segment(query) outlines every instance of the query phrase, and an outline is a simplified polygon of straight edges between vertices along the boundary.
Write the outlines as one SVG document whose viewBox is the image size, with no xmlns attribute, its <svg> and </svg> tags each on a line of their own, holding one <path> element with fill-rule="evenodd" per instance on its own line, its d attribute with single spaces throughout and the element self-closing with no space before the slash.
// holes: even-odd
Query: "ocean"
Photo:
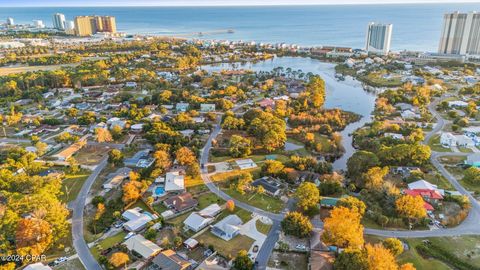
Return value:
<svg viewBox="0 0 480 270">
<path fill-rule="evenodd" d="M 116 17 L 118 31 L 134 34 L 164 35 L 191 38 L 240 40 L 270 43 L 284 43 L 306 46 L 332 45 L 364 48 L 367 23 L 371 21 L 393 24 L 392 50 L 413 50 L 434 52 L 437 50 L 442 26 L 443 14 L 447 12 L 480 10 L 480 3 L 450 4 L 407 4 L 385 5 L 344 5 L 322 6 L 267 6 L 245 7 L 66 7 L 24 8 L 0 8 L 0 21 L 12 16 L 16 23 L 30 23 L 35 19 L 43 20 L 47 26 L 52 26 L 52 15 L 57 12 L 64 13 L 69 21 L 78 15 L 110 15 Z M 228 33 L 227 29 L 232 29 L 234 33 Z M 198 36 L 197 32 L 203 32 L 203 36 Z"/>
</svg>

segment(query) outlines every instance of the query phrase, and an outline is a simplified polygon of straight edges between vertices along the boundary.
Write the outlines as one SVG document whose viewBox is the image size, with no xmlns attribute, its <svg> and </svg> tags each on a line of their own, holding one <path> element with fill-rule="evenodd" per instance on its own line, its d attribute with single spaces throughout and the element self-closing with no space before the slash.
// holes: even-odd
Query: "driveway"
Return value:
<svg viewBox="0 0 480 270">
<path fill-rule="evenodd" d="M 258 231 L 256 227 L 256 222 L 261 217 L 257 216 L 256 216 L 240 227 L 240 234 L 244 235 L 249 237 L 255 241 L 250 248 L 248 252 L 252 255 L 252 259 L 256 260 L 255 259 L 267 236 Z M 259 250 L 255 253 L 253 250 L 254 246 L 258 246 Z"/>
</svg>

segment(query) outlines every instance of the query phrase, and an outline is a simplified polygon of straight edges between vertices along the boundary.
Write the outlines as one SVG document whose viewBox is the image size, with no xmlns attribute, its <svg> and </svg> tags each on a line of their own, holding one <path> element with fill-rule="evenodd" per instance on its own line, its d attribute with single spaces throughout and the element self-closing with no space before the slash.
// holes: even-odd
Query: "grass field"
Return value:
<svg viewBox="0 0 480 270">
<path fill-rule="evenodd" d="M 81 262 L 78 258 L 75 258 L 75 259 L 65 262 L 60 265 L 55 267 L 54 269 L 57 270 L 84 270 L 85 268 Z"/>
<path fill-rule="evenodd" d="M 257 220 L 256 223 L 256 229 L 260 232 L 266 235 L 267 235 L 270 230 L 272 226 L 271 224 L 265 224 L 259 220 Z"/>
<path fill-rule="evenodd" d="M 61 189 L 63 194 L 60 196 L 60 200 L 63 202 L 67 203 L 71 201 L 75 200 L 83 185 L 85 181 L 88 177 L 88 175 L 83 174 L 81 175 L 67 175 L 63 181 L 62 182 L 62 187 Z"/>
<path fill-rule="evenodd" d="M 195 238 L 197 241 L 207 246 L 213 245 L 216 251 L 222 255 L 226 257 L 235 257 L 239 251 L 244 250 L 248 251 L 251 246 L 254 242 L 254 240 L 246 236 L 242 235 L 238 235 L 229 241 L 226 241 L 214 235 L 209 231 L 208 231 Z"/>
<path fill-rule="evenodd" d="M 77 66 L 79 64 L 63 64 L 59 65 L 55 65 L 35 66 L 31 66 L 11 67 L 1 67 L 0 70 L 0 76 L 5 76 L 5 75 L 21 73 L 27 72 L 44 71 L 51 71 L 55 70 L 60 69 L 63 67 L 73 66 Z"/>
<path fill-rule="evenodd" d="M 122 231 L 117 234 L 107 238 L 101 241 L 95 246 L 90 249 L 94 258 L 98 259 L 102 250 L 107 249 L 119 243 L 123 242 L 124 238 L 125 237 L 127 233 L 123 231 Z M 100 246 L 101 248 L 100 249 L 96 246 Z"/>
<path fill-rule="evenodd" d="M 215 203 L 221 206 L 222 205 L 226 202 L 213 193 L 205 193 L 207 194 L 203 194 L 198 197 L 197 196 L 198 203 L 198 207 L 199 209 L 203 209 L 208 206 Z"/>
<path fill-rule="evenodd" d="M 223 189 L 223 191 L 232 197 L 240 201 L 251 205 L 264 210 L 276 213 L 279 213 L 284 207 L 284 203 L 278 199 L 265 194 L 249 194 L 241 195 L 238 191 L 228 188 Z"/>
</svg>

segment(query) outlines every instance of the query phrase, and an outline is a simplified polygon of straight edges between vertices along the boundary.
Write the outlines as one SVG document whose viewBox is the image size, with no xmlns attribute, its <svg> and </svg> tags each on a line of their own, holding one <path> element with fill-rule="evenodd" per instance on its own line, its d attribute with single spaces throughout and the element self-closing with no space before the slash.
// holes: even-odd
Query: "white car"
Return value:
<svg viewBox="0 0 480 270">
<path fill-rule="evenodd" d="M 124 240 L 126 240 L 130 238 L 136 234 L 133 232 L 129 232 L 124 238 Z"/>
<path fill-rule="evenodd" d="M 299 250 L 306 250 L 306 246 L 304 245 L 298 244 L 297 246 L 296 244 L 296 249 Z"/>
<path fill-rule="evenodd" d="M 64 262 L 67 261 L 67 257 L 60 257 L 61 258 L 57 258 L 54 262 L 56 263 L 54 264 L 59 264 Z"/>
</svg>

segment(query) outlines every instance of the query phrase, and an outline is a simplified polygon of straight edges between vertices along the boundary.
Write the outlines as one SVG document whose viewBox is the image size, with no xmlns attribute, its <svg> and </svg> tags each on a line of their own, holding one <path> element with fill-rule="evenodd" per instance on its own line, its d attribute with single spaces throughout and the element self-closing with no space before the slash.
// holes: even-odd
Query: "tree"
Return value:
<svg viewBox="0 0 480 270">
<path fill-rule="evenodd" d="M 384 181 L 384 177 L 388 174 L 390 168 L 386 167 L 381 168 L 379 167 L 373 167 L 369 169 L 368 170 L 368 171 L 364 173 L 362 179 L 363 177 L 364 184 L 363 182 L 365 188 L 370 189 L 379 190 L 383 185 Z"/>
<path fill-rule="evenodd" d="M 395 260 L 395 258 L 389 250 L 385 248 L 380 244 L 371 245 L 370 243 L 365 246 L 366 254 L 367 254 L 368 270 L 398 270 L 398 266 Z"/>
<path fill-rule="evenodd" d="M 109 130 L 105 128 L 96 128 L 95 131 L 96 138 L 97 142 L 101 143 L 105 142 L 109 142 L 113 141 L 112 135 L 111 134 Z"/>
<path fill-rule="evenodd" d="M 150 228 L 145 232 L 144 237 L 149 240 L 154 241 L 157 235 L 157 231 L 155 230 L 156 229 Z"/>
<path fill-rule="evenodd" d="M 45 143 L 40 141 L 38 141 L 35 143 L 36 153 L 38 157 L 39 155 L 39 157 L 44 155 L 45 154 L 48 147 L 49 146 Z"/>
<path fill-rule="evenodd" d="M 396 200 L 395 204 L 397 212 L 400 216 L 406 218 L 410 221 L 413 220 L 417 220 L 426 217 L 427 213 L 424 207 L 424 202 L 421 196 L 404 195 Z"/>
<path fill-rule="evenodd" d="M 250 184 L 252 183 L 253 179 L 252 175 L 249 173 L 243 173 L 238 177 L 236 185 L 236 189 L 241 195 L 245 194 L 246 190 L 250 188 Z"/>
<path fill-rule="evenodd" d="M 232 157 L 245 157 L 251 154 L 251 141 L 247 138 L 237 135 L 233 135 L 230 139 L 229 148 L 229 152 Z"/>
<path fill-rule="evenodd" d="M 123 266 L 125 267 L 129 260 L 129 255 L 123 252 L 116 252 L 112 254 L 108 261 L 109 261 L 109 263 L 118 268 L 119 267 Z"/>
<path fill-rule="evenodd" d="M 249 126 L 248 130 L 250 134 L 256 137 L 262 147 L 271 152 L 284 146 L 287 138 L 286 133 L 286 124 L 284 120 L 279 118 L 268 112 L 258 111 L 253 110 L 253 113 L 245 114 L 244 119 L 251 117 L 255 117 L 251 122 L 246 120 L 244 122 L 249 122 Z"/>
<path fill-rule="evenodd" d="M 265 193 L 265 188 L 263 186 L 259 185 L 258 187 L 257 185 L 256 192 L 256 193 L 261 195 Z"/>
<path fill-rule="evenodd" d="M 464 171 L 464 178 L 463 176 L 462 180 L 469 183 L 473 185 L 477 185 L 480 184 L 480 169 L 479 169 L 475 167 L 470 167 Z"/>
<path fill-rule="evenodd" d="M 234 261 L 233 262 L 233 269 L 238 270 L 249 270 L 253 269 L 253 263 L 251 259 L 250 259 L 246 250 L 243 250 L 239 251 Z"/>
<path fill-rule="evenodd" d="M 360 222 L 361 218 L 360 214 L 356 211 L 345 207 L 335 207 L 330 213 L 330 217 L 326 218 L 324 224 L 324 233 L 321 235 L 324 242 L 329 245 L 334 245 L 341 248 L 359 248 L 364 244 L 363 233 L 363 227 Z"/>
<path fill-rule="evenodd" d="M 229 212 L 233 212 L 235 208 L 235 204 L 233 200 L 228 200 L 226 203 L 226 208 Z"/>
<path fill-rule="evenodd" d="M 69 164 L 70 172 L 73 174 L 75 174 L 79 172 L 80 170 L 80 168 L 79 164 L 74 157 L 71 157 L 67 159 L 67 163 Z"/>
<path fill-rule="evenodd" d="M 402 265 L 401 265 L 399 269 L 400 270 L 416 270 L 416 269 L 412 263 L 407 263 Z"/>
<path fill-rule="evenodd" d="M 113 139 L 116 140 L 120 139 L 122 135 L 123 131 L 122 127 L 118 125 L 114 125 L 111 129 L 111 131 L 110 132 Z"/>
<path fill-rule="evenodd" d="M 334 262 L 334 269 L 339 270 L 353 270 L 351 269 L 360 270 L 369 270 L 365 252 L 363 250 L 356 248 L 347 248 L 341 253 L 337 257 Z"/>
<path fill-rule="evenodd" d="M 15 237 L 16 248 L 19 255 L 35 255 L 37 256 L 43 254 L 49 247 L 52 242 L 52 228 L 50 224 L 46 221 L 38 218 L 25 218 L 18 221 Z"/>
<path fill-rule="evenodd" d="M 295 196 L 297 200 L 297 207 L 301 209 L 303 211 L 307 211 L 317 206 L 317 205 L 320 200 L 320 194 L 318 189 L 314 183 L 308 182 L 303 182 L 297 189 L 295 193 Z"/>
<path fill-rule="evenodd" d="M 125 204 L 127 204 L 136 201 L 141 196 L 141 192 L 138 187 L 140 183 L 141 182 L 135 181 L 129 181 L 129 182 L 123 185 L 123 195 L 122 199 Z"/>
<path fill-rule="evenodd" d="M 116 149 L 112 149 L 109 153 L 108 158 L 108 162 L 116 166 L 120 166 L 123 162 L 123 154 L 120 150 Z"/>
<path fill-rule="evenodd" d="M 289 212 L 282 221 L 281 224 L 283 230 L 285 234 L 292 235 L 303 238 L 309 236 L 313 228 L 312 224 L 308 218 L 299 212 Z"/>
<path fill-rule="evenodd" d="M 263 165 L 262 168 L 263 173 L 267 175 L 277 176 L 281 174 L 282 173 L 285 166 L 284 165 L 282 162 L 275 160 L 266 160 Z"/>
<path fill-rule="evenodd" d="M 398 256 L 403 253 L 404 247 L 403 249 L 403 244 L 399 239 L 395 238 L 386 238 L 386 239 L 382 241 L 382 245 L 390 251 L 394 256 Z"/>
<path fill-rule="evenodd" d="M 183 147 L 179 149 L 178 149 L 176 153 L 176 158 L 177 162 L 181 165 L 189 165 L 195 162 L 196 161 L 196 157 L 194 153 L 187 147 Z"/>
<path fill-rule="evenodd" d="M 319 76 L 311 76 L 309 82 L 306 87 L 305 92 L 307 99 L 309 104 L 316 108 L 320 108 L 324 105 L 326 92 L 325 94 L 325 81 Z"/>
<path fill-rule="evenodd" d="M 366 151 L 357 151 L 351 156 L 347 162 L 348 174 L 349 176 L 354 178 L 357 179 L 365 172 L 370 168 L 374 167 L 379 165 L 379 159 L 374 153 Z"/>
<path fill-rule="evenodd" d="M 364 202 L 355 197 L 349 196 L 345 197 L 344 197 L 339 200 L 338 204 L 339 208 L 341 206 L 351 209 L 360 214 L 360 216 L 363 216 L 366 210 L 366 206 Z"/>
<path fill-rule="evenodd" d="M 153 157 L 155 158 L 155 166 L 156 176 L 158 176 L 166 172 L 166 171 L 172 164 L 171 159 L 170 161 L 170 156 L 168 152 L 163 150 L 158 150 L 154 153 Z"/>
</svg>

